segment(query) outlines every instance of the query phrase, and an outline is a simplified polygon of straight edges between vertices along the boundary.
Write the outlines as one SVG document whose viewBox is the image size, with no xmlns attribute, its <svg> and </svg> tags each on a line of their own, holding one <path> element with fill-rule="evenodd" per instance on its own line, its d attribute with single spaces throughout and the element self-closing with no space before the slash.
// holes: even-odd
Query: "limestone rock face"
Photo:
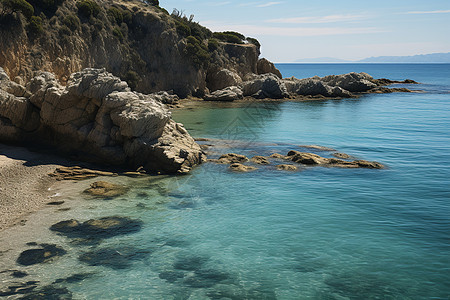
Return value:
<svg viewBox="0 0 450 300">
<path fill-rule="evenodd" d="M 277 69 L 273 63 L 264 58 L 260 59 L 259 59 L 257 63 L 257 74 L 261 75 L 262 74 L 266 74 L 270 73 L 275 75 L 279 78 L 282 79 L 282 75 L 280 71 Z"/>
<path fill-rule="evenodd" d="M 8 92 L 9 78 L 0 72 L 1 79 L 0 100 L 0 141 L 29 142 L 45 143 L 68 153 L 76 153 L 96 162 L 117 165 L 127 165 L 135 168 L 141 166 L 149 170 L 173 173 L 185 173 L 204 160 L 204 153 L 182 125 L 173 121 L 167 107 L 164 103 L 175 98 L 166 93 L 149 94 L 147 95 L 131 91 L 127 84 L 103 69 L 86 69 L 72 75 L 66 87 L 61 86 L 52 74 L 42 71 L 28 83 L 26 91 L 32 95 L 28 97 L 18 97 Z"/>
</svg>

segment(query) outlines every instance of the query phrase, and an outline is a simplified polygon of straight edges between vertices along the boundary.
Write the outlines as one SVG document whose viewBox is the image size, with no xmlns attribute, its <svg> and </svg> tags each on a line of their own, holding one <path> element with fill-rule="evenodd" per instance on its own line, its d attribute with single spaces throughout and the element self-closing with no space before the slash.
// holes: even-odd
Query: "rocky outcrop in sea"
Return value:
<svg viewBox="0 0 450 300">
<path fill-rule="evenodd" d="M 271 99 L 278 99 L 287 98 L 292 99 L 304 96 L 314 96 L 328 98 L 349 98 L 356 97 L 363 93 L 412 92 L 405 88 L 388 88 L 384 86 L 395 83 L 414 84 L 417 82 L 408 79 L 404 81 L 394 81 L 386 79 L 375 79 L 367 73 L 351 73 L 321 77 L 316 76 L 311 78 L 299 79 L 294 77 L 281 79 L 274 65 L 267 61 L 264 70 L 268 72 L 264 74 L 248 74 L 245 81 L 228 81 L 229 85 L 220 90 L 215 91 L 205 95 L 204 99 L 210 101 L 231 101 L 249 97 L 260 99 L 268 98 Z M 271 70 L 270 66 L 274 67 Z"/>
<path fill-rule="evenodd" d="M 50 145 L 56 150 L 69 154 L 75 153 L 80 157 L 99 163 L 136 168 L 142 166 L 148 170 L 169 173 L 188 173 L 193 166 L 201 163 L 206 157 L 198 145 L 183 126 L 171 119 L 171 114 L 165 103 L 173 103 L 178 97 L 164 92 L 149 94 L 143 94 L 132 91 L 125 82 L 102 69 L 88 69 L 72 74 L 66 86 L 60 85 L 53 74 L 46 72 L 39 72 L 25 87 L 11 81 L 5 72 L 0 67 L 0 141 L 12 143 Z"/>
</svg>

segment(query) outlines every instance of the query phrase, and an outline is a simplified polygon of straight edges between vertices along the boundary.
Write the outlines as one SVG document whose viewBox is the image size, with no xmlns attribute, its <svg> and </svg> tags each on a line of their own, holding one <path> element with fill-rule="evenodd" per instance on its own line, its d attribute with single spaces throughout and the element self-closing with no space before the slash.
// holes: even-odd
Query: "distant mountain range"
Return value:
<svg viewBox="0 0 450 300">
<path fill-rule="evenodd" d="M 446 53 L 438 53 L 428 54 L 409 56 L 383 56 L 366 58 L 361 60 L 354 61 L 328 57 L 313 58 L 296 60 L 295 62 L 310 63 L 450 63 L 450 52 Z"/>
</svg>

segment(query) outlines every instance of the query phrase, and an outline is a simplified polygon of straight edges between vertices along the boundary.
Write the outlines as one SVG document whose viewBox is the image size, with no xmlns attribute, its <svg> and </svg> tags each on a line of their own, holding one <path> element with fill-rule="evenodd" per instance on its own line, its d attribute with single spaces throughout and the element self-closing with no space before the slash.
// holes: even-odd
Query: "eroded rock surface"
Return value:
<svg viewBox="0 0 450 300">
<path fill-rule="evenodd" d="M 46 72 L 40 72 L 31 80 L 26 89 L 11 82 L 5 72 L 0 67 L 0 142 L 37 143 L 53 146 L 66 153 L 76 153 L 79 157 L 106 164 L 117 165 L 125 165 L 135 168 L 141 166 L 148 170 L 170 173 L 187 173 L 194 166 L 206 159 L 200 147 L 189 134 L 183 125 L 172 120 L 171 115 L 165 103 L 176 101 L 177 97 L 164 93 L 159 93 L 146 95 L 132 91 L 125 82 L 102 69 L 88 69 L 72 74 L 67 86 L 60 85 L 53 74 Z"/>
</svg>

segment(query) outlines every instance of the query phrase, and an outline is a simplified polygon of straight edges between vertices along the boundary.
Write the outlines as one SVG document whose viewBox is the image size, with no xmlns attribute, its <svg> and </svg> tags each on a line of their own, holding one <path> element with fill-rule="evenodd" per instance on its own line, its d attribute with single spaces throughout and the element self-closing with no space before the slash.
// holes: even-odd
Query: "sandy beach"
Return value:
<svg viewBox="0 0 450 300">
<path fill-rule="evenodd" d="M 0 231 L 17 224 L 24 224 L 26 215 L 43 207 L 50 201 L 53 193 L 49 189 L 56 180 L 51 177 L 47 175 L 54 171 L 56 167 L 63 163 L 62 159 L 57 157 L 29 151 L 30 150 L 20 147 L 7 146 L 0 143 Z"/>
</svg>

